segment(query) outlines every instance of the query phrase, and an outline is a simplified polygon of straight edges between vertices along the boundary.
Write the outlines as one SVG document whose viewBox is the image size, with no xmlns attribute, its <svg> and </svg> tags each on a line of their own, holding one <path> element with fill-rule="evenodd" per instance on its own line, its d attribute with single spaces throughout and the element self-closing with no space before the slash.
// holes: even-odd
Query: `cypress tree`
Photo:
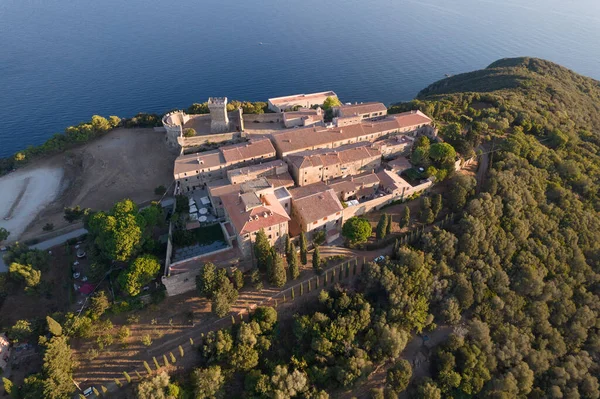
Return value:
<svg viewBox="0 0 600 399">
<path fill-rule="evenodd" d="M 254 246 L 254 252 L 258 268 L 262 271 L 267 271 L 269 257 L 270 255 L 271 246 L 265 233 L 262 228 L 257 234 L 255 239 Z"/>
<path fill-rule="evenodd" d="M 383 213 L 380 217 L 376 230 L 376 236 L 378 240 L 382 239 L 385 237 L 387 229 L 388 221 L 388 219 L 387 214 Z"/>
<path fill-rule="evenodd" d="M 181 345 L 179 345 L 178 348 L 180 353 L 180 357 L 183 357 L 184 355 L 184 351 Z"/>
<path fill-rule="evenodd" d="M 157 357 L 153 357 L 153 359 L 155 366 L 157 370 L 161 367 L 160 366 L 156 358 Z"/>
<path fill-rule="evenodd" d="M 410 223 L 410 210 L 408 206 L 405 206 L 403 210 L 403 211 L 400 222 L 400 227 L 403 228 L 408 227 Z"/>
<path fill-rule="evenodd" d="M 148 374 L 151 374 L 152 372 L 152 370 L 147 362 L 148 361 L 144 361 L 144 366 Z"/>
<path fill-rule="evenodd" d="M 300 296 L 304 295 L 303 294 L 304 288 L 303 289 L 304 284 L 302 282 L 300 285 Z"/>
<path fill-rule="evenodd" d="M 273 247 L 271 251 L 272 262 L 271 260 L 272 267 L 271 265 L 270 282 L 275 286 L 281 288 L 286 284 L 287 278 L 286 271 L 281 258 L 277 253 Z"/>
<path fill-rule="evenodd" d="M 127 382 L 129 383 L 131 382 L 131 378 L 127 372 L 123 372 L 123 374 Z"/>
<path fill-rule="evenodd" d="M 119 379 L 115 378 L 114 381 L 116 385 L 120 388 L 122 387 L 122 384 Z"/>
<path fill-rule="evenodd" d="M 435 195 L 434 195 L 432 200 L 431 202 L 431 206 L 435 219 L 438 215 L 442 208 L 443 204 L 442 200 L 442 196 L 441 194 L 437 194 Z"/>
<path fill-rule="evenodd" d="M 293 243 L 291 243 L 290 246 L 290 252 L 288 256 L 288 264 L 290 272 L 291 279 L 293 280 L 297 279 L 300 273 L 296 251 L 295 247 Z"/>
<path fill-rule="evenodd" d="M 387 223 L 386 227 L 386 231 L 385 235 L 387 236 L 391 234 L 392 233 L 392 229 L 393 225 L 392 215 L 387 215 L 388 220 Z"/>
<path fill-rule="evenodd" d="M 313 253 L 312 262 L 313 269 L 317 272 L 320 272 L 321 270 L 321 263 L 319 249 L 318 247 L 315 247 L 315 249 Z"/>
<path fill-rule="evenodd" d="M 302 264 L 305 265 L 307 264 L 307 242 L 306 237 L 304 232 L 301 232 L 300 239 L 300 259 Z"/>
<path fill-rule="evenodd" d="M 167 358 L 166 354 L 163 354 L 163 360 L 165 367 L 168 367 L 169 366 L 169 362 Z"/>
<path fill-rule="evenodd" d="M 294 300 L 295 298 L 295 291 L 293 286 L 291 289 L 291 299 Z"/>
<path fill-rule="evenodd" d="M 291 242 L 289 236 L 289 234 L 286 234 L 285 237 L 285 253 L 288 258 L 289 258 L 291 251 Z"/>
</svg>

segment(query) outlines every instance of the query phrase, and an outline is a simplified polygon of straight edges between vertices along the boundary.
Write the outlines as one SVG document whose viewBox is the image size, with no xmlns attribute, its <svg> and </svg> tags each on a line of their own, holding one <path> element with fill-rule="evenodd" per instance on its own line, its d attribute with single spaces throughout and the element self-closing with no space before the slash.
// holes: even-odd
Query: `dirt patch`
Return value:
<svg viewBox="0 0 600 399">
<path fill-rule="evenodd" d="M 78 206 L 100 210 L 107 210 L 117 201 L 128 197 L 137 203 L 145 203 L 160 198 L 154 194 L 154 189 L 160 185 L 167 187 L 173 182 L 173 165 L 176 155 L 170 152 L 166 146 L 164 133 L 156 132 L 151 129 L 117 129 L 96 140 L 45 161 L 45 164 L 60 168 L 65 172 L 60 193 L 54 201 L 44 208 L 26 229 L 21 239 L 26 240 L 43 234 L 42 227 L 47 223 L 52 223 L 57 230 L 69 224 L 63 219 L 64 207 Z M 37 169 L 39 165 L 32 165 L 27 169 Z"/>
<path fill-rule="evenodd" d="M 43 164 L 36 168 L 23 169 L 0 178 L 0 227 L 5 227 L 11 234 L 8 238 L 12 241 L 18 239 L 27 226 L 44 207 L 54 199 L 60 190 L 60 183 L 64 172 L 59 167 L 49 167 Z"/>
</svg>

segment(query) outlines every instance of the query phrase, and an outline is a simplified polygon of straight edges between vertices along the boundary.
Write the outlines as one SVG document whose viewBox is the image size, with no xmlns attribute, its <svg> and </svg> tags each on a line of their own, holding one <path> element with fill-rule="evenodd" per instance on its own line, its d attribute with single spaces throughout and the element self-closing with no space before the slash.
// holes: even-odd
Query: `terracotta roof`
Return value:
<svg viewBox="0 0 600 399">
<path fill-rule="evenodd" d="M 414 126 L 424 124 L 428 124 L 432 122 L 432 119 L 431 119 L 419 110 L 414 111 L 410 111 L 393 115 L 393 117 L 397 119 L 399 124 L 406 127 Z"/>
<path fill-rule="evenodd" d="M 275 188 L 280 187 L 293 187 L 295 184 L 293 179 L 289 172 L 285 172 L 287 173 L 276 175 L 266 177 L 267 181 Z"/>
<path fill-rule="evenodd" d="M 413 187 L 409 183 L 400 177 L 397 173 L 386 170 L 383 170 L 377 173 L 378 178 L 379 177 L 382 187 L 387 190 L 395 191 L 403 188 L 404 187 L 409 188 Z"/>
<path fill-rule="evenodd" d="M 174 175 L 176 176 L 185 173 L 195 172 L 201 170 L 221 165 L 225 163 L 225 161 L 220 151 L 216 150 L 180 156 L 175 160 L 174 167 Z"/>
<path fill-rule="evenodd" d="M 253 195 L 255 200 L 250 202 L 250 198 L 243 198 L 237 194 L 229 194 L 222 197 L 223 206 L 234 228 L 239 235 L 242 235 L 258 231 L 262 229 L 289 221 L 290 219 L 286 212 L 273 194 L 267 194 L 259 198 L 255 193 L 243 194 L 249 197 Z"/>
<path fill-rule="evenodd" d="M 288 156 L 288 160 L 299 169 L 308 167 L 323 166 L 329 166 L 339 164 L 344 164 L 363 159 L 381 156 L 381 153 L 378 149 L 372 148 L 369 142 L 359 142 L 338 147 L 331 149 L 319 149 L 294 153 Z"/>
<path fill-rule="evenodd" d="M 236 169 L 232 169 L 227 172 L 228 176 L 234 176 L 260 173 L 264 171 L 267 171 L 274 168 L 286 166 L 285 162 L 281 160 L 275 160 L 258 164 Z"/>
<path fill-rule="evenodd" d="M 399 157 L 395 159 L 388 162 L 388 167 L 389 165 L 392 169 L 401 170 L 405 170 L 411 168 L 412 166 L 409 160 L 405 157 Z"/>
<path fill-rule="evenodd" d="M 345 117 L 356 115 L 360 115 L 369 113 L 382 112 L 387 113 L 387 107 L 383 103 L 377 102 L 368 102 L 366 103 L 355 104 L 347 105 L 343 105 L 336 108 L 340 116 Z"/>
<path fill-rule="evenodd" d="M 222 147 L 218 150 L 209 151 L 186 155 L 182 155 L 175 160 L 174 167 L 174 175 L 178 175 L 184 173 L 195 172 L 204 169 L 220 166 L 227 166 L 254 158 L 275 156 L 275 150 L 271 142 L 268 138 L 260 138 L 258 139 L 253 139 L 245 143 L 226 146 Z"/>
<path fill-rule="evenodd" d="M 232 163 L 240 162 L 254 158 L 265 157 L 271 156 L 275 154 L 275 149 L 269 139 L 265 138 L 258 139 L 253 139 L 245 143 L 237 144 L 229 146 L 221 147 L 220 150 L 226 162 L 231 164 Z"/>
<path fill-rule="evenodd" d="M 312 184 L 294 188 L 289 191 L 292 196 L 294 200 L 303 198 L 310 195 L 328 190 L 328 185 L 323 182 L 319 182 Z"/>
<path fill-rule="evenodd" d="M 325 127 L 317 126 L 285 130 L 272 133 L 272 137 L 275 144 L 282 153 L 296 152 L 326 145 L 331 145 L 336 146 L 338 142 L 378 133 L 400 129 L 409 128 L 419 125 L 430 123 L 431 119 L 426 116 L 419 111 L 412 111 L 410 112 L 388 116 L 386 118 L 374 121 L 365 121 L 356 124 L 339 127 Z"/>
<path fill-rule="evenodd" d="M 293 199 L 293 206 L 296 212 L 304 222 L 309 223 L 320 220 L 343 210 L 343 207 L 334 191 L 331 189 L 320 192 L 298 199 Z"/>
<path fill-rule="evenodd" d="M 377 174 L 373 173 L 369 173 L 361 175 L 355 176 L 352 179 L 355 183 L 369 185 L 373 185 L 378 184 L 380 183 L 380 179 L 378 178 Z"/>
</svg>

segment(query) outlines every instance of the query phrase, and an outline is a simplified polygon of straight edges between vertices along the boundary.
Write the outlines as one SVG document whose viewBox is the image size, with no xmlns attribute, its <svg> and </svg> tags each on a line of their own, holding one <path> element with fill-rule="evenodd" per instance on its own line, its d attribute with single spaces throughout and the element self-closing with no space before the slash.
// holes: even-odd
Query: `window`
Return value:
<svg viewBox="0 0 600 399">
<path fill-rule="evenodd" d="M 325 222 L 328 218 L 329 217 L 324 217 L 323 219 Z"/>
<path fill-rule="evenodd" d="M 284 206 L 286 208 L 288 208 L 288 203 L 285 203 Z"/>
<path fill-rule="evenodd" d="M 187 176 L 187 173 L 184 173 L 184 176 Z"/>
<path fill-rule="evenodd" d="M 276 232 L 276 236 L 279 237 L 279 232 Z"/>
<path fill-rule="evenodd" d="M 270 233 L 268 237 L 270 239 L 272 239 L 272 235 Z"/>
<path fill-rule="evenodd" d="M 337 212 L 336 215 L 340 215 L 341 213 L 342 212 Z"/>
</svg>

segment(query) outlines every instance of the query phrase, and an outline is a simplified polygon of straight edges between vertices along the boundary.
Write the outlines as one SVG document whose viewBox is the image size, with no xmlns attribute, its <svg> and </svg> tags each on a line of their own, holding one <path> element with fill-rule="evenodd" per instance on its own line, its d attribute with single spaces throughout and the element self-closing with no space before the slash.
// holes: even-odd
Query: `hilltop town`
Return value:
<svg viewBox="0 0 600 399">
<path fill-rule="evenodd" d="M 345 221 L 397 201 L 401 202 L 428 189 L 435 180 L 435 175 L 411 180 L 400 175 L 413 167 L 408 157 L 416 139 L 422 135 L 435 143 L 437 131 L 431 119 L 419 110 L 389 115 L 386 105 L 375 102 L 342 104 L 333 90 L 319 93 L 294 95 L 268 99 L 268 113 L 244 115 L 241 108 L 228 112 L 227 98 L 212 98 L 208 100 L 209 114 L 189 115 L 182 111 L 171 112 L 162 118 L 168 147 L 180 154 L 174 162 L 174 194 L 189 197 L 190 212 L 182 217 L 186 220 L 170 231 L 163 282 L 169 295 L 195 289 L 195 277 L 207 261 L 248 271 L 255 265 L 252 252 L 256 235 L 263 229 L 271 246 L 283 252 L 286 236 L 296 241 L 303 232 L 309 241 L 321 236 L 326 244 L 343 245 L 341 231 Z M 177 229 L 183 229 L 189 234 L 218 225 L 222 228 L 216 230 L 222 237 L 205 245 L 187 242 L 182 245 Z M 214 150 L 195 152 L 189 148 L 209 142 L 228 143 L 232 140 L 243 141 L 236 144 L 225 144 Z M 462 161 L 457 158 L 455 167 L 460 169 Z"/>
</svg>

